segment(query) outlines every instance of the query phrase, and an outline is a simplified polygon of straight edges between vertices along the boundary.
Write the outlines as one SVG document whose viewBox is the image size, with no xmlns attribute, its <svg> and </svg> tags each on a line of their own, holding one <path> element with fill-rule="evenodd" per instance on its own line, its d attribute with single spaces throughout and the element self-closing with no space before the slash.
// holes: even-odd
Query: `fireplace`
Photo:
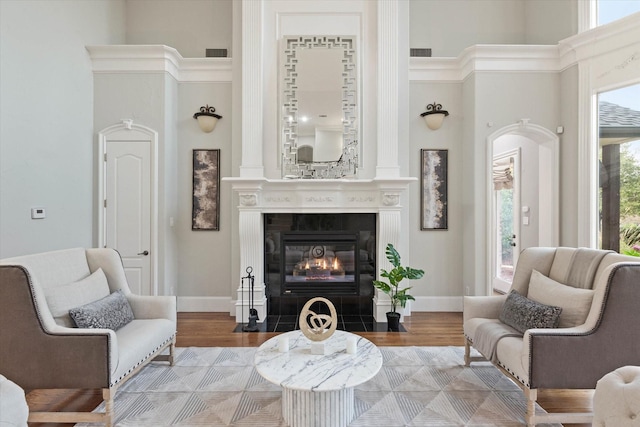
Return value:
<svg viewBox="0 0 640 427">
<path fill-rule="evenodd" d="M 281 293 L 285 295 L 295 293 L 326 296 L 333 294 L 347 294 L 356 295 L 359 278 L 359 258 L 355 255 L 359 253 L 359 244 L 358 233 L 348 232 L 337 233 L 333 232 L 284 232 L 282 236 L 281 250 L 280 252 L 282 285 L 280 289 Z M 369 254 L 365 252 L 365 262 L 370 262 Z"/>
<path fill-rule="evenodd" d="M 390 268 L 384 255 L 385 245 L 390 242 L 397 247 L 401 241 L 404 208 L 400 202 L 409 185 L 417 179 L 398 177 L 390 170 L 378 168 L 376 177 L 372 179 L 312 180 L 280 180 L 263 178 L 262 169 L 251 166 L 241 171 L 241 177 L 227 177 L 222 179 L 230 183 L 238 197 L 239 245 L 240 256 L 238 277 L 246 276 L 246 266 L 252 266 L 255 277 L 255 286 L 252 291 L 246 287 L 239 285 L 236 291 L 235 314 L 238 323 L 246 322 L 246 315 L 251 305 L 258 313 L 260 322 L 265 322 L 270 313 L 277 312 L 296 315 L 311 296 L 300 292 L 283 293 L 280 252 L 283 233 L 299 231 L 326 231 L 358 233 L 358 249 L 359 277 L 356 281 L 355 294 L 334 291 L 329 298 L 342 313 L 367 313 L 379 322 L 385 322 L 390 303 L 386 295 L 374 292 L 373 281 L 380 268 Z M 364 263 L 360 257 L 364 249 L 370 254 L 371 263 Z"/>
<path fill-rule="evenodd" d="M 309 298 L 323 296 L 332 301 L 341 315 L 372 315 L 373 305 L 373 282 L 376 270 L 376 213 L 315 214 L 278 213 L 264 215 L 265 232 L 264 247 L 265 282 L 269 316 L 296 315 Z"/>
</svg>

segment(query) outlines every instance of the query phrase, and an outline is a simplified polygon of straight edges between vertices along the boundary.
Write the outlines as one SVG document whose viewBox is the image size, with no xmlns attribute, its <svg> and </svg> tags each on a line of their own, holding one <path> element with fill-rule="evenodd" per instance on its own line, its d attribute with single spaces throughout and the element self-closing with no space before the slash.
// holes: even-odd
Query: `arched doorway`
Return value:
<svg viewBox="0 0 640 427">
<path fill-rule="evenodd" d="M 516 124 L 501 128 L 487 138 L 487 161 L 486 170 L 489 174 L 487 190 L 487 272 L 489 276 L 487 293 L 491 294 L 495 289 L 500 292 L 506 291 L 510 286 L 509 267 L 508 262 L 516 263 L 518 253 L 528 246 L 557 246 L 559 242 L 559 137 L 547 129 L 523 119 Z M 494 173 L 512 168 L 507 174 L 512 173 L 514 180 L 511 184 L 511 196 L 504 197 L 501 185 L 494 179 Z M 503 228 L 509 221 L 504 215 L 511 215 L 512 229 Z M 511 259 L 506 246 L 511 246 Z"/>
</svg>

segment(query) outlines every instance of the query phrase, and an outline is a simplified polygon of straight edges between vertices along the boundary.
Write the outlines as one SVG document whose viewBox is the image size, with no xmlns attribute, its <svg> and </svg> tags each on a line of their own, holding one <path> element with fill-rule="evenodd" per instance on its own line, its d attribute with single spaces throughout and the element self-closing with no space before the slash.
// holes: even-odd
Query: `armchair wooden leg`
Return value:
<svg viewBox="0 0 640 427">
<path fill-rule="evenodd" d="M 465 353 L 464 358 L 465 366 L 468 367 L 469 367 L 471 362 L 470 349 L 470 340 L 465 338 Z"/>
<path fill-rule="evenodd" d="M 530 389 L 525 387 L 524 391 L 527 402 L 525 419 L 528 427 L 534 427 L 536 423 L 535 416 L 536 405 L 537 397 L 537 389 Z"/>
<path fill-rule="evenodd" d="M 174 365 L 175 345 L 175 337 L 174 339 L 170 346 L 169 351 L 169 355 L 168 359 L 170 366 L 172 366 Z"/>
<path fill-rule="evenodd" d="M 114 415 L 114 403 L 113 399 L 115 394 L 115 389 L 110 388 L 106 388 L 102 390 L 103 397 L 105 404 L 105 410 L 104 417 L 105 427 L 112 427 L 113 423 Z"/>
</svg>

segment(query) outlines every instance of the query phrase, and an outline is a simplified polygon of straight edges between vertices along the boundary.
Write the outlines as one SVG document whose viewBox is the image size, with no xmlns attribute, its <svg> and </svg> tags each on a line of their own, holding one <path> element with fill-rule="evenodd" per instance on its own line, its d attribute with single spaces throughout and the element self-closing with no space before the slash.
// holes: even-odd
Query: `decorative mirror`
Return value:
<svg viewBox="0 0 640 427">
<path fill-rule="evenodd" d="M 288 179 L 334 179 L 356 174 L 358 162 L 359 122 L 358 81 L 355 41 L 354 37 L 330 36 L 284 37 L 280 71 L 281 97 L 280 110 L 282 161 L 282 175 Z"/>
</svg>

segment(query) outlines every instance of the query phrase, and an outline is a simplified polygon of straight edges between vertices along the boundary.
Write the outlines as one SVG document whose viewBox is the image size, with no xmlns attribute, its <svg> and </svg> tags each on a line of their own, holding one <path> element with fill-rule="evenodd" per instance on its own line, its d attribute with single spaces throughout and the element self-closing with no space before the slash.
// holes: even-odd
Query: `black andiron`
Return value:
<svg viewBox="0 0 640 427">
<path fill-rule="evenodd" d="M 247 276 L 242 277 L 242 281 L 243 295 L 244 293 L 244 284 L 246 279 L 248 284 L 249 290 L 249 313 L 248 324 L 241 329 L 245 332 L 255 332 L 259 331 L 259 326 L 258 328 L 257 322 L 259 319 L 257 310 L 254 307 L 254 281 L 255 277 L 251 274 L 254 269 L 250 266 L 246 267 Z"/>
</svg>

